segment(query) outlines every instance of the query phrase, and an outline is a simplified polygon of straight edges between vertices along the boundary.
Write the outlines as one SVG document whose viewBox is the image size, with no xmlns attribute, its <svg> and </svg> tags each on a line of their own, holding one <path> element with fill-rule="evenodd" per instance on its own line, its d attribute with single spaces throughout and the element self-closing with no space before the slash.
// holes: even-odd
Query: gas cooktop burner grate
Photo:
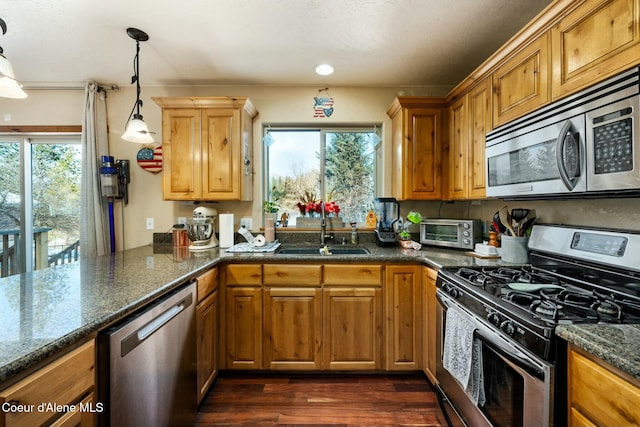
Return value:
<svg viewBox="0 0 640 427">
<path fill-rule="evenodd" d="M 454 270 L 458 279 L 467 284 L 479 289 L 484 293 L 498 297 L 504 304 L 516 306 L 538 319 L 548 324 L 584 322 L 589 323 L 601 322 L 616 323 L 631 323 L 640 322 L 640 303 L 623 298 L 621 294 L 610 291 L 573 285 L 560 277 L 528 265 L 520 267 L 464 267 Z M 555 287 L 545 287 L 528 291 L 511 289 L 509 285 L 515 283 L 537 285 L 551 285 Z"/>
<path fill-rule="evenodd" d="M 485 286 L 491 284 L 495 284 L 500 285 L 515 282 L 520 283 L 543 284 L 558 284 L 559 280 L 555 277 L 541 272 L 537 272 L 525 266 L 517 269 L 505 267 L 485 267 L 481 269 L 475 269 L 464 267 L 457 270 L 455 275 L 463 279 L 476 286 Z"/>
</svg>

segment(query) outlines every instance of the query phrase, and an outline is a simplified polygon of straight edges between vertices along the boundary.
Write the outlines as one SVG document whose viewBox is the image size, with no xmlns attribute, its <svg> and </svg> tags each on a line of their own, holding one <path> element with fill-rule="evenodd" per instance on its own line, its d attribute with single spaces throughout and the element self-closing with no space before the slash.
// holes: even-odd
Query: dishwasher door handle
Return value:
<svg viewBox="0 0 640 427">
<path fill-rule="evenodd" d="M 123 357 L 134 349 L 155 332 L 174 318 L 192 304 L 192 295 L 190 294 L 179 302 L 160 314 L 149 322 L 126 337 L 121 342 L 121 357 Z"/>
</svg>

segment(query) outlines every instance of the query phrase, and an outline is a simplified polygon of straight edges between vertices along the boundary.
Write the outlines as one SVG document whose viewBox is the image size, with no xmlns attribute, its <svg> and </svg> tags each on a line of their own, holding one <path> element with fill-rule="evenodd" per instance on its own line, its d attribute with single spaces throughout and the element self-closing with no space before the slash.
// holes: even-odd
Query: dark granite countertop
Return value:
<svg viewBox="0 0 640 427">
<path fill-rule="evenodd" d="M 558 336 L 601 359 L 609 364 L 630 375 L 640 381 L 640 325 L 612 324 L 585 324 L 583 325 L 561 325 L 556 327 L 555 331 Z"/>
<path fill-rule="evenodd" d="M 175 250 L 169 245 L 151 245 L 119 252 L 114 254 L 0 279 L 0 352 L 0 384 L 77 342 L 93 336 L 108 326 L 188 281 L 194 276 L 220 262 L 267 262 L 272 261 L 295 262 L 404 262 L 425 264 L 434 267 L 496 264 L 499 260 L 488 260 L 467 256 L 464 251 L 425 247 L 420 251 L 396 248 L 380 248 L 372 244 L 364 244 L 372 253 L 367 255 L 328 255 L 232 254 L 216 249 L 190 253 L 186 248 Z"/>
</svg>

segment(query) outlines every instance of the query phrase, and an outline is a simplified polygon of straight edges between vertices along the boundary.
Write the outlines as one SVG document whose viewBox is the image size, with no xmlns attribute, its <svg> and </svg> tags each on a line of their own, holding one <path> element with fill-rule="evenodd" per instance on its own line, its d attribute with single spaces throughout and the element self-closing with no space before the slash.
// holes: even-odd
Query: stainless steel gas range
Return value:
<svg viewBox="0 0 640 427">
<path fill-rule="evenodd" d="M 446 411 L 451 424 L 464 424 L 472 426 L 560 426 L 566 423 L 565 349 L 562 341 L 554 336 L 555 325 L 575 323 L 640 323 L 640 232 L 583 228 L 555 225 L 535 225 L 529 241 L 530 264 L 516 267 L 482 267 L 442 268 L 438 275 L 437 285 L 439 342 L 436 375 Z"/>
</svg>

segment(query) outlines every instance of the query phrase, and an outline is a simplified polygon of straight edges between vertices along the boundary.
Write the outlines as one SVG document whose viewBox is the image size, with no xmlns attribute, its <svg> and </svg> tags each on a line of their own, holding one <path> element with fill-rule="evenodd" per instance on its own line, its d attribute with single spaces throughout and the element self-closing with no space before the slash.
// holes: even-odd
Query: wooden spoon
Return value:
<svg viewBox="0 0 640 427">
<path fill-rule="evenodd" d="M 516 236 L 516 234 L 511 224 L 511 220 L 509 212 L 507 206 L 505 206 L 499 210 L 499 218 L 502 223 L 507 229 L 511 234 L 512 236 Z"/>
</svg>

